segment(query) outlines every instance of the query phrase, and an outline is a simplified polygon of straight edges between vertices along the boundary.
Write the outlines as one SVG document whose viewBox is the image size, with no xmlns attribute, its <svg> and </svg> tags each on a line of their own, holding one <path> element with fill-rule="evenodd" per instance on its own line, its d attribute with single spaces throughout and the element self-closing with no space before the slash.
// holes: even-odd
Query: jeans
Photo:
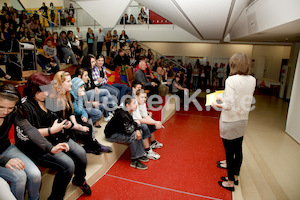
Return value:
<svg viewBox="0 0 300 200">
<path fill-rule="evenodd" d="M 0 199 L 7 200 L 16 200 L 15 196 L 12 193 L 10 189 L 10 186 L 9 185 L 4 179 L 0 178 L 0 189 L 1 187 Z"/>
<path fill-rule="evenodd" d="M 121 102 L 122 97 L 132 90 L 131 88 L 123 84 L 115 83 L 116 84 L 109 85 L 107 84 L 100 87 L 103 87 L 109 90 L 109 91 L 112 90 L 112 93 L 110 92 L 113 96 L 113 93 L 116 93 L 118 93 L 116 97 L 118 98 L 118 102 L 121 103 L 120 100 Z"/>
<path fill-rule="evenodd" d="M 59 61 L 57 56 L 55 55 L 53 58 L 56 64 L 57 64 L 56 68 L 59 70 L 60 69 L 59 65 Z"/>
<path fill-rule="evenodd" d="M 198 84 L 199 76 L 193 76 L 193 81 L 192 86 L 193 84 L 193 89 L 197 89 L 198 87 L 197 88 Z"/>
<path fill-rule="evenodd" d="M 112 42 L 112 46 L 118 47 L 117 46 L 117 42 Z"/>
<path fill-rule="evenodd" d="M 37 63 L 42 67 L 40 68 L 45 69 L 45 65 L 41 60 L 38 55 L 37 57 L 36 55 Z"/>
<path fill-rule="evenodd" d="M 49 64 L 51 61 L 51 59 L 49 58 L 47 58 L 42 55 L 39 55 L 36 57 L 40 60 L 38 61 L 39 65 L 43 68 L 41 69 L 45 69 L 45 66 Z M 56 67 L 57 69 L 58 72 L 60 68 L 59 65 L 59 61 L 57 56 L 54 56 L 53 58 L 56 64 L 58 65 Z M 41 63 L 39 63 L 40 61 Z M 40 64 L 42 63 L 42 65 Z"/>
<path fill-rule="evenodd" d="M 116 108 L 114 107 L 118 106 L 114 99 L 109 91 L 110 90 L 105 89 L 101 87 L 100 90 L 99 88 L 100 93 L 98 97 L 95 96 L 95 90 L 93 89 L 86 92 L 86 96 L 88 101 L 98 101 L 104 103 L 102 102 L 107 101 L 107 107 L 110 108 Z M 106 106 L 105 104 L 104 106 Z"/>
<path fill-rule="evenodd" d="M 61 47 L 61 49 L 63 52 L 63 57 L 64 55 L 63 60 L 66 64 L 69 57 L 70 55 L 71 59 L 71 60 L 74 65 L 78 65 L 78 63 L 75 57 L 74 52 L 70 49 L 65 47 Z"/>
<path fill-rule="evenodd" d="M 154 125 L 140 124 L 139 126 L 141 130 L 142 134 L 142 138 L 144 139 L 146 138 L 150 138 L 152 133 L 156 131 L 156 129 Z"/>
<path fill-rule="evenodd" d="M 74 173 L 73 183 L 77 185 L 81 185 L 85 182 L 86 171 L 87 159 L 85 150 L 78 144 L 71 139 L 69 139 L 68 144 L 70 148 L 68 152 L 61 152 L 54 155 L 49 153 L 45 154 L 40 157 L 34 158 L 35 162 L 39 165 L 43 167 L 49 168 L 57 171 L 53 182 L 51 195 L 48 199 L 58 200 L 62 200 L 65 194 L 68 185 Z"/>
<path fill-rule="evenodd" d="M 112 86 L 114 85 L 104 84 L 106 85 L 101 85 L 100 87 L 101 89 L 105 89 L 108 90 L 111 95 L 116 97 L 119 102 L 120 92 L 116 87 Z"/>
<path fill-rule="evenodd" d="M 130 150 L 131 154 L 131 159 L 136 159 L 141 157 L 144 156 L 145 152 L 142 139 L 138 140 L 135 139 L 135 133 L 134 131 L 131 135 L 127 135 L 120 133 L 116 133 L 114 134 L 109 138 L 106 139 L 111 142 L 128 143 L 129 145 Z"/>
<path fill-rule="evenodd" d="M 234 181 L 234 175 L 240 176 L 239 175 L 243 157 L 242 151 L 242 147 L 243 137 L 242 137 L 231 140 L 223 139 L 222 138 L 225 150 L 226 156 L 227 170 L 228 174 L 228 178 L 230 181 Z"/>
<path fill-rule="evenodd" d="M 131 92 L 132 89 L 126 85 L 124 84 L 114 83 L 116 84 L 112 84 L 113 86 L 117 88 L 120 92 L 119 101 L 120 104 L 122 102 L 120 102 L 123 96 L 130 92 Z"/>
<path fill-rule="evenodd" d="M 1 155 L 4 156 L 11 158 L 18 158 L 23 161 L 25 165 L 25 169 L 20 171 L 16 169 L 13 172 L 10 168 L 0 167 L 0 177 L 10 182 L 11 182 L 11 190 L 15 197 L 19 200 L 23 200 L 26 186 L 26 182 L 27 182 L 28 194 L 28 198 L 31 200 L 35 200 L 39 199 L 39 193 L 41 182 L 41 172 L 33 162 L 14 145 L 12 143 L 11 146 L 4 151 Z"/>
<path fill-rule="evenodd" d="M 91 118 L 93 125 L 96 121 L 100 120 L 101 117 L 104 111 L 104 107 L 103 106 L 99 106 L 99 110 L 98 108 L 91 108 L 93 107 L 85 108 L 85 109 L 88 114 Z"/>
</svg>

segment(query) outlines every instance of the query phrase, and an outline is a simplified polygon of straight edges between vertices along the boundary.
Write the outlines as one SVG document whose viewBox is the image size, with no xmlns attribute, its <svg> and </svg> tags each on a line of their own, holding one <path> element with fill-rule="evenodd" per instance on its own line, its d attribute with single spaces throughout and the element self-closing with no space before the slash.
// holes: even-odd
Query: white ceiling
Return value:
<svg viewBox="0 0 300 200">
<path fill-rule="evenodd" d="M 170 21 L 200 39 L 205 40 L 217 40 L 221 42 L 225 41 L 230 42 L 300 42 L 300 0 L 287 0 L 283 1 L 279 0 L 136 0 L 136 1 Z"/>
<path fill-rule="evenodd" d="M 207 0 L 134 0 L 139 4 L 148 8 L 171 22 L 202 41 L 212 41 L 218 43 L 226 42 L 233 43 L 254 43 L 258 42 L 267 43 L 283 43 L 300 42 L 300 0 Z M 94 18 L 102 27 L 112 29 L 118 22 L 130 4 L 133 0 L 74 0 Z"/>
</svg>

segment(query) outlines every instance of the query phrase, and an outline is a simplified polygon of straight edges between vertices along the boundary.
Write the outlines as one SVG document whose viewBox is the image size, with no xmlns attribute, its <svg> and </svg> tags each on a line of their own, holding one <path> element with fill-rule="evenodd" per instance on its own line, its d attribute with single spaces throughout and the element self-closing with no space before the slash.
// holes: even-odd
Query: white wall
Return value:
<svg viewBox="0 0 300 200">
<path fill-rule="evenodd" d="M 300 6 L 300 0 L 259 0 L 246 9 L 241 13 L 238 19 L 233 26 L 230 35 L 232 39 L 237 39 L 250 34 L 253 34 L 273 28 L 281 25 L 287 23 L 300 19 L 300 14 L 299 10 Z"/>
<path fill-rule="evenodd" d="M 300 89 L 299 91 L 300 83 L 300 51 L 299 51 L 297 63 L 296 68 L 293 85 L 291 96 L 288 113 L 286 127 L 286 132 L 292 137 L 299 143 L 300 143 L 300 130 L 299 132 L 300 126 L 299 122 L 300 116 L 300 103 L 299 105 L 300 99 Z"/>
<path fill-rule="evenodd" d="M 163 55 L 178 56 L 190 56 L 207 57 L 209 62 L 213 65 L 213 57 L 222 58 L 229 58 L 237 52 L 243 52 L 251 58 L 255 60 L 263 56 L 265 57 L 266 64 L 265 68 L 268 73 L 265 73 L 264 77 L 273 79 L 278 80 L 280 72 L 282 59 L 289 59 L 291 48 L 290 46 L 278 46 L 268 45 L 232 44 L 219 44 L 197 43 L 185 43 L 147 42 L 142 42 L 147 46 Z"/>
<path fill-rule="evenodd" d="M 206 57 L 213 67 L 215 58 L 225 60 L 230 57 L 237 52 L 243 52 L 251 58 L 252 62 L 252 64 L 256 64 L 261 58 L 264 58 L 264 67 L 262 75 L 254 73 L 255 77 L 260 78 L 269 78 L 274 80 L 279 81 L 282 59 L 290 59 L 291 46 L 267 45 L 261 45 L 239 44 L 226 44 L 192 43 L 185 43 L 163 42 L 143 42 L 145 45 L 163 55 L 174 56 L 182 56 L 185 63 L 187 57 L 191 56 L 200 57 Z M 256 73 L 260 71 L 259 69 L 256 69 Z"/>
<path fill-rule="evenodd" d="M 253 50 L 252 59 L 256 60 L 260 57 L 265 57 L 264 78 L 270 78 L 274 80 L 279 80 L 281 65 L 282 58 L 283 59 L 289 59 L 290 55 L 291 47 L 289 46 L 282 46 L 262 45 L 253 45 Z"/>
</svg>

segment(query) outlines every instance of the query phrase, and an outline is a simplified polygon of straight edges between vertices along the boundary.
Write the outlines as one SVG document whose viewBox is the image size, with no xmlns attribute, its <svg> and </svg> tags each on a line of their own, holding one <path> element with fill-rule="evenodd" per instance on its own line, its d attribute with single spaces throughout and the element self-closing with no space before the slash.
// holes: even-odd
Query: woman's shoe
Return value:
<svg viewBox="0 0 300 200">
<path fill-rule="evenodd" d="M 228 169 L 226 167 L 222 167 L 221 164 L 217 164 L 217 167 L 223 169 Z"/>
<path fill-rule="evenodd" d="M 223 184 L 223 181 L 218 181 L 218 184 L 222 187 L 230 191 L 234 191 L 234 187 L 229 187 L 223 186 L 222 182 Z"/>
<path fill-rule="evenodd" d="M 221 177 L 221 180 L 226 181 L 228 181 L 228 177 Z M 234 182 L 234 185 L 238 185 L 239 183 L 238 179 L 237 181 L 236 179 Z"/>
<path fill-rule="evenodd" d="M 217 164 L 225 164 L 226 162 L 225 163 L 221 161 L 217 161 Z"/>
<path fill-rule="evenodd" d="M 101 128 L 101 125 L 100 124 L 96 125 L 94 123 L 94 127 L 97 128 Z"/>
</svg>

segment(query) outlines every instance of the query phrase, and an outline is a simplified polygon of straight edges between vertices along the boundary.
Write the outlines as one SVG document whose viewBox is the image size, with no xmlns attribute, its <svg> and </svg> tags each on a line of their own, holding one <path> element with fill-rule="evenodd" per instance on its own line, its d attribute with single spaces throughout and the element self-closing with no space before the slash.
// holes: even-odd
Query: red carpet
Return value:
<svg viewBox="0 0 300 200">
<path fill-rule="evenodd" d="M 221 139 L 220 140 L 218 129 L 218 118 L 220 113 L 213 110 L 209 111 L 198 111 L 192 106 L 189 111 L 178 111 L 169 121 L 165 123 L 165 129 L 156 132 L 156 139 L 164 144 L 164 147 L 155 151 L 161 155 L 160 159 L 156 161 L 151 160 L 146 164 L 149 168 L 145 171 L 134 169 L 130 167 L 130 153 L 128 149 L 108 172 L 107 174 L 92 186 L 92 196 L 88 197 L 82 195 L 79 200 L 90 199 L 105 199 L 109 200 L 130 199 L 192 199 L 223 199 L 228 200 L 232 199 L 230 192 L 222 188 L 217 184 L 221 176 L 226 176 L 227 171 L 216 167 L 216 161 L 225 159 L 225 155 Z"/>
</svg>

